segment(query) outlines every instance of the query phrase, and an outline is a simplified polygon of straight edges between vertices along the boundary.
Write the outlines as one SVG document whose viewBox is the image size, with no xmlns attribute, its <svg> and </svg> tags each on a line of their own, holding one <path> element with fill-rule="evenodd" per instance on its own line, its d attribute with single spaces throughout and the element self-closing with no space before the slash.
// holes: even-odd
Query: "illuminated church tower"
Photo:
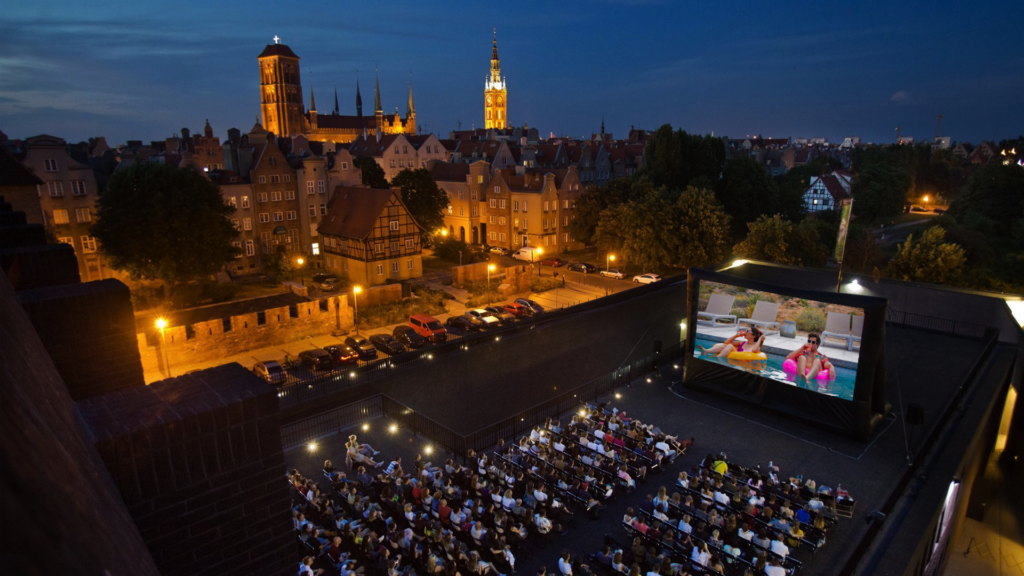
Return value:
<svg viewBox="0 0 1024 576">
<path fill-rule="evenodd" d="M 495 28 L 492 54 L 490 76 L 485 82 L 485 129 L 507 129 L 507 93 L 505 79 L 501 76 Z"/>
<path fill-rule="evenodd" d="M 275 35 L 274 44 L 267 45 L 259 57 L 261 94 L 262 127 L 280 137 L 289 137 L 304 132 L 304 121 L 302 91 L 300 79 L 299 58 L 288 46 L 279 43 L 279 39 Z"/>
</svg>

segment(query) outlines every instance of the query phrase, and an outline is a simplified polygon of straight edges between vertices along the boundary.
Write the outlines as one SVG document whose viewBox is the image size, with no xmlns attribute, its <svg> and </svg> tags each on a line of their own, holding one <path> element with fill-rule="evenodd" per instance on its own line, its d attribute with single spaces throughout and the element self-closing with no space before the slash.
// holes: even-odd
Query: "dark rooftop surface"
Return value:
<svg viewBox="0 0 1024 576">
<path fill-rule="evenodd" d="M 687 470 L 709 453 L 726 452 L 730 461 L 749 468 L 774 462 L 783 478 L 799 475 L 835 488 L 840 483 L 857 502 L 853 518 L 841 518 L 826 544 L 814 555 L 801 548 L 794 556 L 803 562 L 802 575 L 832 574 L 847 561 L 868 528 L 863 519 L 870 512 L 880 508 L 907 467 L 907 448 L 914 449 L 937 423 L 938 416 L 966 378 L 983 349 L 981 341 L 890 325 L 886 326 L 887 398 L 894 410 L 869 443 L 859 443 L 778 414 L 709 393 L 672 386 L 682 372 L 667 363 L 662 378 L 649 385 L 642 380 L 628 388 L 620 388 L 621 399 L 604 398 L 633 417 L 654 424 L 671 434 L 696 438 L 695 448 L 631 495 L 617 498 L 601 515 L 601 521 L 589 522 L 578 514 L 569 534 L 542 551 L 529 546 L 517 562 L 517 573 L 532 574 L 541 563 L 555 570 L 558 554 L 565 548 L 581 558 L 600 549 L 605 533 L 629 545 L 619 523 L 625 508 L 638 505 L 646 493 L 656 493 L 659 486 L 671 487 L 679 470 Z M 494 378 L 467 378 L 451 375 L 467 388 L 426 389 L 421 394 L 393 395 L 398 400 L 458 430 L 473 429 L 483 412 L 494 419 L 494 411 L 480 404 L 478 392 L 468 393 L 469 388 L 488 391 L 490 404 L 506 405 L 508 415 L 520 410 L 518 402 L 504 403 L 505 396 L 511 399 L 550 387 L 554 382 L 517 382 L 513 393 L 507 373 Z M 379 450 L 386 462 L 399 455 L 408 460 L 431 442 L 404 429 L 389 435 L 386 420 L 369 421 L 369 431 L 351 430 Z M 286 464 L 310 477 L 319 478 L 324 458 L 343 463 L 345 434 L 322 439 L 315 453 L 299 448 L 286 453 Z M 901 406 L 916 402 L 924 407 L 925 423 L 916 430 L 904 428 Z M 445 459 L 440 453 L 427 458 L 436 463 Z"/>
</svg>

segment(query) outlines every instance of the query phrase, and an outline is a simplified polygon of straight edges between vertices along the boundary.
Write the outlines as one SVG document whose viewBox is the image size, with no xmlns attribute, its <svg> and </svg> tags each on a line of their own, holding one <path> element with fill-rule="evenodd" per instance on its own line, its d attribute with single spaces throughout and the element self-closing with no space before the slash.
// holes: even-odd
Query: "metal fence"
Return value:
<svg viewBox="0 0 1024 576">
<path fill-rule="evenodd" d="M 282 427 L 282 443 L 286 450 L 360 424 L 370 418 L 387 417 L 395 420 L 405 427 L 432 440 L 450 452 L 463 457 L 469 449 L 480 451 L 497 443 L 499 439 L 512 439 L 541 423 L 548 417 L 554 418 L 579 408 L 580 404 L 591 401 L 650 374 L 656 363 L 667 362 L 678 355 L 681 347 L 677 344 L 664 348 L 660 353 L 649 355 L 538 404 L 528 409 L 487 426 L 468 435 L 461 435 L 424 415 L 383 394 L 337 408 L 316 416 L 295 422 Z"/>
</svg>

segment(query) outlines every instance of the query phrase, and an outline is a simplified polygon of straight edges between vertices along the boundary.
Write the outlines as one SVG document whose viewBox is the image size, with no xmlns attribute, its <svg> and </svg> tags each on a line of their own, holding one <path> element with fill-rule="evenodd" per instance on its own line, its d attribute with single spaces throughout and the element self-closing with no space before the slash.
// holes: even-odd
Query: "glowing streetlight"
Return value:
<svg viewBox="0 0 1024 576">
<path fill-rule="evenodd" d="M 171 372 L 169 364 L 169 356 L 166 349 L 165 329 L 167 326 L 167 320 L 161 317 L 156 320 L 155 326 L 160 330 L 161 338 L 161 348 L 163 352 L 165 368 L 166 368 L 167 378 L 171 378 Z"/>
<path fill-rule="evenodd" d="M 923 202 L 927 203 L 928 201 L 929 203 L 929 196 L 927 195 L 926 194 L 923 198 Z"/>
<path fill-rule="evenodd" d="M 304 270 L 303 265 L 305 261 L 302 257 L 298 257 L 296 262 L 300 270 L 300 282 L 304 287 Z"/>
<path fill-rule="evenodd" d="M 317 449 L 317 444 L 315 442 L 312 442 L 308 443 L 307 448 L 309 452 L 313 452 Z"/>
<path fill-rule="evenodd" d="M 535 252 L 536 254 L 535 261 L 538 262 L 538 271 L 537 269 L 538 276 L 541 275 L 542 270 L 540 260 L 543 254 L 543 249 L 538 246 Z"/>
<path fill-rule="evenodd" d="M 615 255 L 609 254 L 607 255 L 606 256 L 606 272 L 610 270 L 610 262 L 615 260 Z"/>
<path fill-rule="evenodd" d="M 356 334 L 359 335 L 358 320 L 358 295 L 362 290 L 360 286 L 357 285 L 353 287 L 354 320 L 356 330 Z"/>
<path fill-rule="evenodd" d="M 491 304 L 491 297 L 490 280 L 491 272 L 495 270 L 496 268 L 494 264 L 488 264 L 487 269 L 487 293 L 488 297 L 487 304 L 489 307 Z"/>
</svg>

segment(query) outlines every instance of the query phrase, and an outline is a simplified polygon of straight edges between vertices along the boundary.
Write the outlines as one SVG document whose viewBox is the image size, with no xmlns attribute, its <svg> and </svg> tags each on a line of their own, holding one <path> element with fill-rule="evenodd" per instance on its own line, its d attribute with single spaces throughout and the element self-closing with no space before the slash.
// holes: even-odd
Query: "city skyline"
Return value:
<svg viewBox="0 0 1024 576">
<path fill-rule="evenodd" d="M 638 1 L 609 1 L 557 6 L 529 2 L 511 9 L 442 10 L 402 1 L 385 7 L 327 7 L 315 17 L 292 18 L 275 4 L 257 4 L 243 15 L 225 7 L 188 4 L 160 10 L 114 2 L 97 9 L 43 2 L 11 7 L 0 28 L 6 44 L 0 67 L 5 88 L 0 100 L 1 129 L 13 139 L 47 132 L 74 141 L 104 135 L 110 143 L 165 138 L 185 127 L 198 131 L 208 117 L 219 137 L 232 127 L 247 131 L 259 116 L 259 81 L 256 56 L 276 35 L 302 58 L 304 105 L 309 109 L 309 89 L 315 90 L 321 113 L 332 111 L 336 87 L 341 114 L 354 114 L 357 69 L 365 99 L 371 98 L 375 69 L 379 69 L 384 112 L 404 111 L 410 79 L 416 96 L 417 122 L 424 131 L 444 135 L 450 130 L 484 126 L 483 82 L 489 70 L 492 28 L 497 28 L 503 75 L 508 79 L 509 124 L 539 128 L 542 135 L 581 137 L 598 131 L 603 120 L 609 132 L 623 138 L 631 126 L 653 130 L 666 122 L 690 132 L 731 136 L 860 138 L 866 142 L 894 142 L 896 125 L 903 135 L 929 142 L 935 133 L 936 114 L 943 114 L 941 135 L 972 142 L 1015 137 L 1024 129 L 1024 59 L 1014 42 L 1024 9 L 1017 4 L 983 13 L 955 3 L 938 6 L 916 2 L 899 6 L 810 7 L 797 14 L 778 6 L 729 11 L 714 7 Z"/>
</svg>

